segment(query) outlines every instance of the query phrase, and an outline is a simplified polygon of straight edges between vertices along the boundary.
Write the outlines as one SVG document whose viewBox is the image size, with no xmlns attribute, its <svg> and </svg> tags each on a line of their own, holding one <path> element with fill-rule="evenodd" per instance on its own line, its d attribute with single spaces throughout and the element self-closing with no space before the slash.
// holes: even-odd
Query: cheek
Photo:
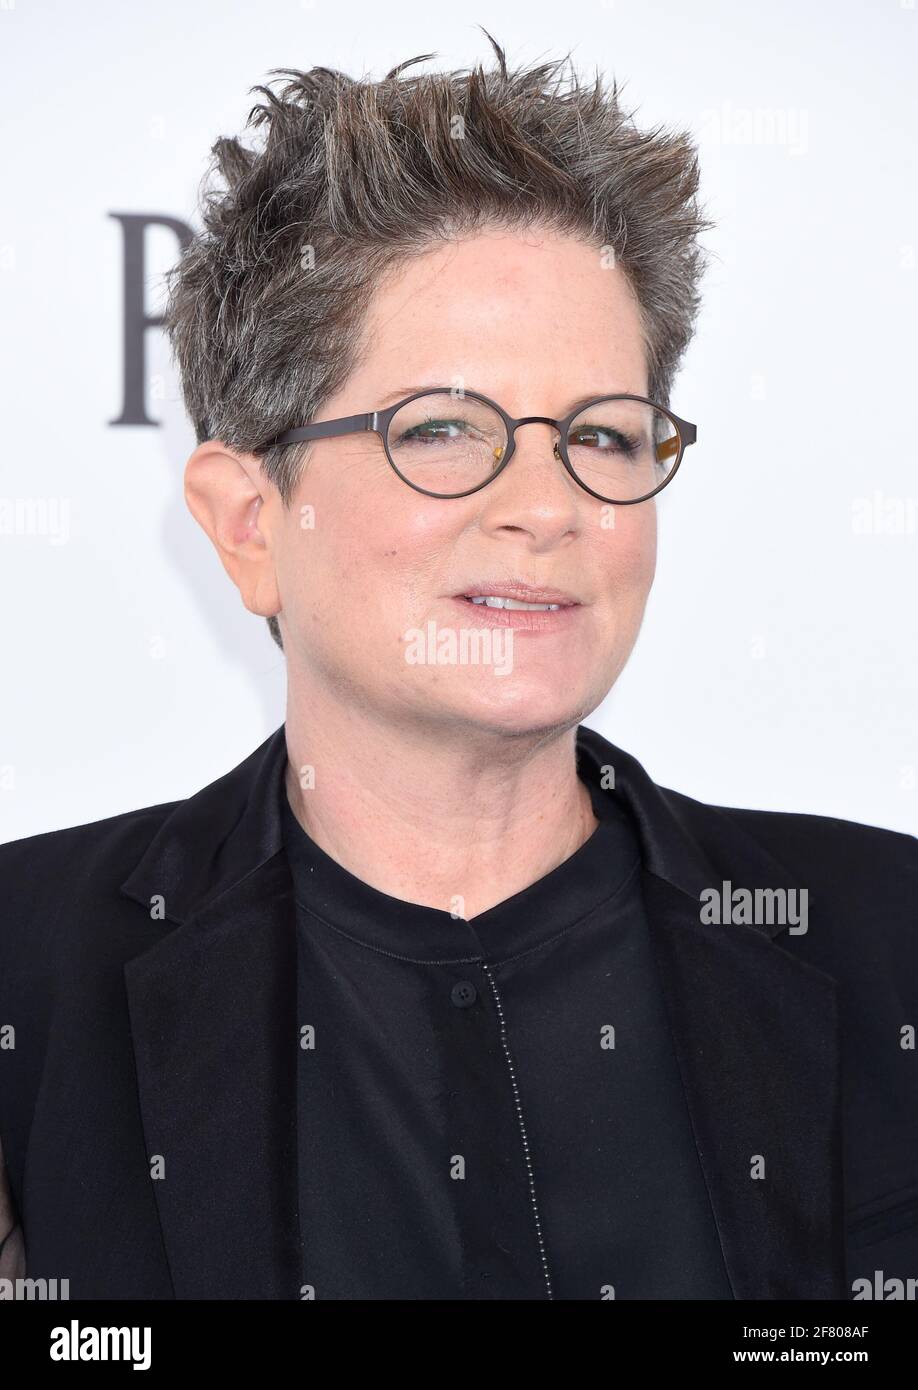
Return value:
<svg viewBox="0 0 918 1390">
<path fill-rule="evenodd" d="M 643 503 L 631 508 L 617 508 L 613 515 L 614 525 L 600 531 L 601 569 L 607 583 L 607 591 L 642 603 L 646 598 L 655 574 L 657 543 L 656 511 L 653 503 Z"/>
<path fill-rule="evenodd" d="M 429 615 L 430 606 L 442 590 L 450 570 L 458 539 L 462 532 L 464 513 L 459 503 L 424 498 L 421 494 L 409 494 L 398 507 L 377 511 L 373 518 L 365 518 L 365 538 L 356 542 L 371 583 L 378 593 L 389 595 L 405 621 L 417 622 Z"/>
<path fill-rule="evenodd" d="M 456 512 L 450 514 L 445 504 L 409 498 L 405 500 L 391 487 L 325 499 L 308 518 L 312 525 L 301 530 L 299 511 L 293 515 L 285 536 L 286 548 L 283 565 L 286 590 L 305 622 L 316 616 L 334 617 L 347 626 L 347 614 L 388 614 L 398 623 L 411 618 L 414 608 L 425 605 L 456 540 Z"/>
</svg>

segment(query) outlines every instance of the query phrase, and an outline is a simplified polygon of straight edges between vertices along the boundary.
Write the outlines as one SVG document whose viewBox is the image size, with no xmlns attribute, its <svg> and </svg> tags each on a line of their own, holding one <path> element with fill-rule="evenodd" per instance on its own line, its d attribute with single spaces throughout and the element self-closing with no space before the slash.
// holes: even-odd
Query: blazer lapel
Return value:
<svg viewBox="0 0 918 1390">
<path fill-rule="evenodd" d="M 144 1134 L 166 1254 L 177 1299 L 300 1298 L 301 1276 L 296 1173 L 296 1070 L 298 1035 L 296 1015 L 295 923 L 292 881 L 281 846 L 278 796 L 282 793 L 286 750 L 283 726 L 240 767 L 180 805 L 165 822 L 121 891 L 149 908 L 153 899 L 165 903 L 165 935 L 124 967 Z"/>
<path fill-rule="evenodd" d="M 794 957 L 786 926 L 778 922 L 708 924 L 701 921 L 702 891 L 732 887 L 802 890 L 792 874 L 729 813 L 658 786 L 635 758 L 582 725 L 578 731 L 578 756 L 593 763 L 593 774 L 612 771 L 615 793 L 630 811 L 642 842 L 644 904 L 694 1137 L 721 1243 L 727 1274 L 737 1299 L 846 1299 L 840 1062 L 836 980 Z M 832 930 L 821 915 L 818 895 L 808 891 L 808 931 Z"/>
<path fill-rule="evenodd" d="M 832 1299 L 845 1298 L 839 1062 L 834 981 L 775 947 L 766 936 L 742 925 L 702 925 L 699 901 L 645 870 L 643 879 L 647 913 L 695 1139 L 721 1243 L 727 1273 L 737 1299 Z"/>
<path fill-rule="evenodd" d="M 298 1298 L 301 1275 L 296 1183 L 296 1024 L 294 907 L 284 860 L 276 857 L 125 967 L 143 1127 L 168 1262 L 177 1299 Z"/>
</svg>

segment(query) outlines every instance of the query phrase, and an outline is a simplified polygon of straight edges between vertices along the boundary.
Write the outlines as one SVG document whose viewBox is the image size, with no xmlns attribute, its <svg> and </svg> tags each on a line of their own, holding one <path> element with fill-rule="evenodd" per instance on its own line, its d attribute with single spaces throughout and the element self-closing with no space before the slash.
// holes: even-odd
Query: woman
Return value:
<svg viewBox="0 0 918 1390">
<path fill-rule="evenodd" d="M 612 688 L 633 649 L 655 571 L 655 495 L 675 478 L 696 428 L 669 404 L 673 378 L 693 331 L 702 263 L 696 153 L 685 136 L 636 130 L 611 89 L 562 84 L 557 63 L 511 73 L 497 44 L 495 70 L 354 81 L 322 68 L 295 73 L 251 112 L 261 149 L 224 138 L 213 147 L 224 183 L 205 200 L 205 224 L 173 272 L 167 322 L 198 444 L 186 467 L 186 499 L 250 611 L 266 618 L 289 668 L 286 723 L 243 764 L 193 798 L 6 845 L 3 1015 L 18 1031 L 5 1066 L 2 1130 L 9 1180 L 10 1269 L 70 1280 L 71 1297 L 396 1299 L 823 1298 L 860 1296 L 861 1281 L 918 1274 L 916 1064 L 905 1032 L 918 1017 L 914 924 L 918 853 L 913 837 L 828 818 L 712 807 L 657 786 L 636 760 L 581 724 Z"/>
</svg>

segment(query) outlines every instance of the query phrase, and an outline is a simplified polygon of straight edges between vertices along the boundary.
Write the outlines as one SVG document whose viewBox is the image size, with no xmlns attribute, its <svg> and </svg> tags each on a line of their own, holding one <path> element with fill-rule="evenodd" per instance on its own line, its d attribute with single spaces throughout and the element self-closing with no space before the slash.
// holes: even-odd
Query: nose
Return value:
<svg viewBox="0 0 918 1390">
<path fill-rule="evenodd" d="M 527 532 L 539 548 L 559 543 L 562 537 L 577 529 L 580 512 L 576 495 L 580 490 L 563 466 L 558 446 L 557 424 L 548 417 L 532 417 L 520 421 L 514 434 L 512 455 L 500 475 L 480 493 L 484 510 L 482 518 L 487 528 Z M 538 430 L 522 431 L 520 425 L 540 426 Z M 551 438 L 551 453 L 544 447 Z"/>
<path fill-rule="evenodd" d="M 500 446 L 494 450 L 495 459 L 495 463 L 500 463 L 506 454 L 506 450 L 505 446 Z M 554 457 L 558 462 L 563 462 L 559 449 L 559 441 L 555 439 L 552 446 Z M 514 452 L 516 449 L 516 443 L 514 440 Z M 530 423 L 528 421 L 520 423 Z"/>
</svg>

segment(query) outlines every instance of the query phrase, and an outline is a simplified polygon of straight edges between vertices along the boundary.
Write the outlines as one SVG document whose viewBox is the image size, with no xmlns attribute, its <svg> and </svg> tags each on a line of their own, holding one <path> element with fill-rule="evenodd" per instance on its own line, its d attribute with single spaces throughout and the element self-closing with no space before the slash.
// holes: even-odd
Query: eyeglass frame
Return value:
<svg viewBox="0 0 918 1390">
<path fill-rule="evenodd" d="M 647 397 L 629 393 L 598 396 L 581 404 L 560 420 L 541 416 L 513 418 L 495 401 L 477 392 L 464 390 L 459 393 L 452 387 L 429 387 L 412 394 L 384 409 L 313 423 L 286 431 L 264 447 L 271 447 L 368 431 L 376 432 L 381 438 L 387 460 L 398 477 L 410 488 L 425 495 L 445 500 L 454 500 L 471 495 L 489 485 L 509 464 L 515 452 L 515 431 L 521 424 L 544 423 L 555 428 L 559 436 L 553 446 L 553 452 L 577 484 L 596 499 L 617 506 L 631 505 L 648 500 L 669 484 L 679 468 L 686 448 L 697 441 L 697 426 Z M 392 419 L 404 406 L 421 397 L 435 394 L 445 394 L 457 399 L 474 399 L 494 409 L 503 421 L 507 436 L 506 451 L 496 470 L 481 483 L 461 493 L 451 494 L 436 493 L 410 481 L 402 474 L 393 459 L 389 448 L 388 433 Z M 568 430 L 577 417 L 602 401 L 631 400 L 651 406 L 666 416 L 676 428 L 679 446 L 676 462 L 667 476 L 656 488 L 640 497 L 621 501 L 605 497 L 593 490 L 577 475 L 570 462 L 566 442 Z"/>
</svg>

